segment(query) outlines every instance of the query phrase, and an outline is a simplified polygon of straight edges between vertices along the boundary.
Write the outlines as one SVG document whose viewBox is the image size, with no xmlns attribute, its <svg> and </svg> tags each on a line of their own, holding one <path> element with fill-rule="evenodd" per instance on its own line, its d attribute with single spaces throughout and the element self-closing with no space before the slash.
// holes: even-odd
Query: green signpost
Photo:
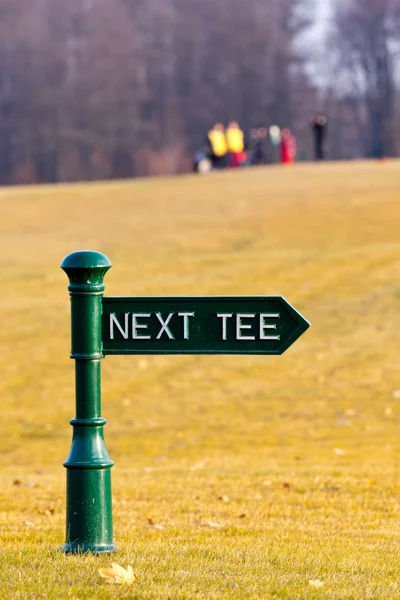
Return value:
<svg viewBox="0 0 400 600">
<path fill-rule="evenodd" d="M 73 435 L 70 454 L 64 465 L 67 470 L 67 501 L 66 542 L 62 550 L 68 553 L 90 552 L 95 553 L 108 553 L 117 549 L 113 542 L 111 478 L 111 462 L 104 443 L 103 428 L 107 421 L 101 417 L 101 389 L 100 360 L 106 355 L 171 354 L 245 354 L 280 355 L 308 329 L 309 323 L 282 297 L 148 297 L 104 297 L 104 276 L 111 266 L 109 259 L 101 253 L 90 251 L 79 251 L 68 255 L 60 265 L 69 277 L 69 289 L 71 300 L 71 356 L 75 361 L 76 417 L 71 420 Z"/>
</svg>

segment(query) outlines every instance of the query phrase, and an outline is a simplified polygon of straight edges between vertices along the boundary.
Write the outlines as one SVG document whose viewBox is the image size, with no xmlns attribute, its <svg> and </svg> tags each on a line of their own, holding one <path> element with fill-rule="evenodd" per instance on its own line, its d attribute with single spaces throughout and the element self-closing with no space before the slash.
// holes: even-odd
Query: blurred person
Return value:
<svg viewBox="0 0 400 600">
<path fill-rule="evenodd" d="M 212 168 L 212 164 L 210 159 L 208 157 L 206 151 L 201 150 L 195 153 L 195 157 L 193 163 L 193 172 L 201 174 L 205 174 L 210 172 Z"/>
<path fill-rule="evenodd" d="M 261 127 L 256 130 L 255 144 L 253 158 L 253 164 L 258 165 L 266 164 L 268 162 L 267 149 L 267 130 L 265 127 Z"/>
<path fill-rule="evenodd" d="M 230 157 L 230 166 L 233 168 L 237 168 L 246 159 L 245 152 L 245 147 L 244 134 L 236 121 L 231 121 L 226 131 L 226 139 L 229 153 Z"/>
<path fill-rule="evenodd" d="M 247 162 L 250 166 L 255 164 L 255 150 L 257 142 L 257 129 L 253 128 L 249 130 L 248 141 L 248 151 Z"/>
<path fill-rule="evenodd" d="M 216 123 L 212 129 L 208 133 L 206 143 L 209 157 L 214 169 L 225 169 L 228 165 L 228 146 L 225 134 L 224 126 L 220 123 Z"/>
<path fill-rule="evenodd" d="M 296 154 L 296 139 L 291 133 L 289 129 L 286 128 L 281 131 L 281 162 L 286 165 L 293 164 Z"/>
<path fill-rule="evenodd" d="M 279 126 L 275 124 L 270 126 L 269 130 L 269 134 L 270 144 L 272 156 L 272 163 L 276 164 L 280 162 L 280 154 L 281 134 L 281 130 Z"/>
<path fill-rule="evenodd" d="M 314 146 L 315 160 L 318 161 L 324 160 L 325 156 L 324 146 L 327 130 L 327 117 L 321 112 L 316 114 L 312 121 L 311 125 L 313 133 L 314 139 Z"/>
</svg>

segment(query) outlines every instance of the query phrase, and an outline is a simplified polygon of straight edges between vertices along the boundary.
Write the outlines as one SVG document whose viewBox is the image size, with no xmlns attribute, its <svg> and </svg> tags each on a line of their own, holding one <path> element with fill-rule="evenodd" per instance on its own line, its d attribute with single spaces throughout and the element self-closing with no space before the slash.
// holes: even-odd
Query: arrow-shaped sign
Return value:
<svg viewBox="0 0 400 600">
<path fill-rule="evenodd" d="M 66 525 L 67 539 L 62 551 L 69 553 L 110 553 L 117 549 L 113 541 L 111 481 L 111 469 L 113 462 L 109 459 L 104 440 L 103 428 L 106 422 L 101 415 L 101 390 L 100 359 L 106 354 L 281 354 L 309 327 L 309 323 L 282 297 L 142 297 L 124 298 L 104 297 L 104 276 L 111 266 L 109 259 L 101 253 L 90 251 L 79 251 L 66 256 L 61 265 L 68 276 L 71 301 L 71 357 L 75 360 L 76 404 L 76 418 L 72 419 L 73 436 L 70 454 L 64 465 L 67 469 L 67 516 Z"/>
<path fill-rule="evenodd" d="M 306 319 L 289 304 L 283 297 L 272 296 L 268 297 L 160 297 L 103 297 L 102 336 L 104 354 L 269 354 L 281 354 L 299 338 L 310 326 Z"/>
</svg>

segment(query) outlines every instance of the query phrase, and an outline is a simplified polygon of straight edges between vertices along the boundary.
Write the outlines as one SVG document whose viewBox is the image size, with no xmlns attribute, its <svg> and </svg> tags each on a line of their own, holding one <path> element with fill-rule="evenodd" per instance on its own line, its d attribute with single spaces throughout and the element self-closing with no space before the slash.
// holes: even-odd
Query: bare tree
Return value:
<svg viewBox="0 0 400 600">
<path fill-rule="evenodd" d="M 395 76 L 395 59 L 398 51 L 400 2 L 396 0 L 342 0 L 336 5 L 335 16 L 335 32 L 342 70 L 346 77 L 343 83 L 343 95 L 350 100 L 349 104 L 354 110 L 354 118 L 358 120 L 358 130 L 367 156 L 376 157 L 395 154 L 396 147 L 395 138 L 395 101 L 396 97 Z"/>
</svg>

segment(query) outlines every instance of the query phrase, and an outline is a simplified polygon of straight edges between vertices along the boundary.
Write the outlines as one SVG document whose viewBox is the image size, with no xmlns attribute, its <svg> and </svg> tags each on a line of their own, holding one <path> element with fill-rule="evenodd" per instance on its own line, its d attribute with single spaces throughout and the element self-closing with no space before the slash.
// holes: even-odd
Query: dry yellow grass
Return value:
<svg viewBox="0 0 400 600">
<path fill-rule="evenodd" d="M 0 574 L 1 598 L 285 599 L 399 599 L 400 469 L 400 163 L 389 161 L 261 169 L 215 175 L 101 184 L 0 189 L 1 315 L 0 343 L 1 369 Z M 62 463 L 68 455 L 71 433 L 68 421 L 74 414 L 73 362 L 69 360 L 69 307 L 66 276 L 57 266 L 68 252 L 86 247 L 107 253 L 114 265 L 105 280 L 108 295 L 167 295 L 282 294 L 311 321 L 312 327 L 283 357 L 108 357 L 103 363 L 103 413 L 109 422 L 105 431 L 108 450 L 116 465 L 113 470 L 115 539 L 121 550 L 113 559 L 125 566 L 130 563 L 140 579 L 129 588 L 108 585 L 98 574 L 98 568 L 112 563 L 108 557 L 66 557 L 57 551 L 64 541 L 65 475 Z M 166 529 L 148 526 L 150 517 Z"/>
</svg>

